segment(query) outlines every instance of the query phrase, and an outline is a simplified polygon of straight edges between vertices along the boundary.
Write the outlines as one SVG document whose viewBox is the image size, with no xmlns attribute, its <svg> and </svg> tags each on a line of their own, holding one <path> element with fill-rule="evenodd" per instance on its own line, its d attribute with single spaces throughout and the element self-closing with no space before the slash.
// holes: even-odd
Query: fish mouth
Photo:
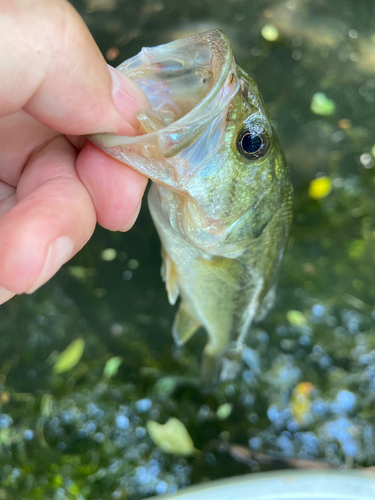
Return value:
<svg viewBox="0 0 375 500">
<path fill-rule="evenodd" d="M 91 141 L 107 148 L 119 146 L 129 149 L 127 146 L 148 142 L 155 143 L 157 139 L 162 156 L 171 157 L 191 143 L 201 134 L 208 124 L 218 116 L 229 103 L 239 89 L 237 73 L 229 41 L 225 34 L 216 29 L 201 34 L 192 36 L 163 45 L 150 48 L 143 48 L 139 54 L 121 64 L 117 69 L 139 85 L 150 101 L 151 110 L 142 110 L 137 113 L 143 135 L 132 137 L 107 134 L 97 134 L 88 137 Z"/>
<path fill-rule="evenodd" d="M 153 110 L 159 112 L 168 124 L 175 122 L 192 111 L 199 113 L 212 99 L 223 85 L 230 68 L 232 57 L 229 41 L 225 34 L 218 30 L 213 30 L 202 34 L 193 36 L 154 48 L 145 48 L 136 56 L 120 65 L 117 69 L 137 83 L 149 98 Z"/>
</svg>

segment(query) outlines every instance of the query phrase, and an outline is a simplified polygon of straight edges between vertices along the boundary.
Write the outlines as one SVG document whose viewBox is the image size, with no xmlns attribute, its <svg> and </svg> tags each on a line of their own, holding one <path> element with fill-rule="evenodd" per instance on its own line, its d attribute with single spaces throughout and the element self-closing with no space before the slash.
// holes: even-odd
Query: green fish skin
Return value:
<svg viewBox="0 0 375 500">
<path fill-rule="evenodd" d="M 139 111 L 138 115 L 144 134 L 137 137 L 125 137 L 103 134 L 91 136 L 90 140 L 109 154 L 151 178 L 153 182 L 148 197 L 150 211 L 162 243 L 163 264 L 162 271 L 170 303 L 174 304 L 180 295 L 181 301 L 173 326 L 173 336 L 178 344 L 185 344 L 201 325 L 207 330 L 208 340 L 204 352 L 201 376 L 203 390 L 211 390 L 220 380 L 222 359 L 238 359 L 251 324 L 264 316 L 273 304 L 277 274 L 286 246 L 291 220 L 292 189 L 287 164 L 276 135 L 269 121 L 261 95 L 255 81 L 235 64 L 228 39 L 220 30 L 214 30 L 157 47 L 144 49 L 136 56 L 122 63 L 118 69 L 139 84 L 150 100 L 151 109 Z"/>
</svg>

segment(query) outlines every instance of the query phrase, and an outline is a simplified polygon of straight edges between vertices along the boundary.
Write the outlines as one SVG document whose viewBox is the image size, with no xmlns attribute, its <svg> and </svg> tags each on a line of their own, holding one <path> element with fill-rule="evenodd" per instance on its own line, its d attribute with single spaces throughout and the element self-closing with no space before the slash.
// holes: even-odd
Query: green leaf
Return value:
<svg viewBox="0 0 375 500">
<path fill-rule="evenodd" d="M 233 405 L 229 403 L 225 403 L 221 405 L 220 405 L 216 412 L 217 418 L 221 420 L 224 420 L 228 418 L 232 412 L 233 409 Z"/>
<path fill-rule="evenodd" d="M 81 338 L 77 338 L 58 356 L 53 368 L 55 373 L 62 373 L 67 371 L 71 369 L 78 364 L 83 354 L 85 345 L 85 341 Z"/>
<path fill-rule="evenodd" d="M 307 320 L 303 313 L 297 310 L 289 310 L 286 315 L 287 318 L 290 323 L 295 326 L 299 327 L 303 326 L 307 324 Z"/>
<path fill-rule="evenodd" d="M 358 240 L 353 240 L 350 242 L 349 249 L 349 257 L 354 260 L 361 258 L 364 254 L 366 250 L 366 242 L 363 240 Z"/>
<path fill-rule="evenodd" d="M 110 378 L 116 375 L 120 366 L 122 362 L 122 358 L 120 357 L 113 357 L 107 361 L 104 368 L 103 375 L 108 378 Z"/>
<path fill-rule="evenodd" d="M 177 383 L 177 377 L 164 377 L 159 379 L 154 386 L 154 390 L 155 394 L 160 395 L 168 396 L 175 390 Z"/>
<path fill-rule="evenodd" d="M 112 261 L 116 258 L 117 254 L 117 252 L 115 249 L 111 248 L 107 248 L 101 252 L 101 256 L 102 260 L 107 261 Z"/>
<path fill-rule="evenodd" d="M 264 39 L 268 41 L 275 41 L 279 37 L 279 33 L 277 28 L 274 25 L 270 24 L 266 24 L 261 30 L 261 34 Z"/>
<path fill-rule="evenodd" d="M 82 281 L 95 275 L 95 268 L 92 268 L 88 267 L 88 268 L 81 266 L 68 266 L 66 271 L 70 274 L 69 275 L 76 279 L 80 281 Z"/>
<path fill-rule="evenodd" d="M 182 422 L 175 418 L 171 418 L 163 425 L 153 421 L 149 421 L 145 424 L 150 437 L 156 446 L 166 453 L 185 456 L 189 456 L 195 452 L 194 444 L 186 428 Z"/>
<path fill-rule="evenodd" d="M 313 95 L 311 106 L 311 111 L 316 114 L 325 116 L 328 115 L 332 115 L 335 111 L 335 102 L 327 97 L 323 92 L 319 92 Z"/>
<path fill-rule="evenodd" d="M 52 397 L 50 394 L 46 393 L 42 396 L 40 406 L 40 412 L 43 417 L 49 418 L 51 414 L 52 408 Z"/>
</svg>

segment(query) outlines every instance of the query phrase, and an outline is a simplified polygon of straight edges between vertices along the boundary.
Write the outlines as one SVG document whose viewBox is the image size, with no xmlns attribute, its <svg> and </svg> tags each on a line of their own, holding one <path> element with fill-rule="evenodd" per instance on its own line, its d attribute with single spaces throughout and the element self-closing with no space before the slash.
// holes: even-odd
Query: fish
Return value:
<svg viewBox="0 0 375 500">
<path fill-rule="evenodd" d="M 170 304 L 175 304 L 180 296 L 179 307 L 172 326 L 172 333 L 177 345 L 184 345 L 201 326 L 207 331 L 208 339 L 204 349 L 201 371 L 201 386 L 204 391 L 211 391 L 223 377 L 225 362 L 238 364 L 251 323 L 262 319 L 274 304 L 277 275 L 286 246 L 291 222 L 292 189 L 287 162 L 267 114 L 259 89 L 253 78 L 236 65 L 228 38 L 222 31 L 216 29 L 155 47 L 143 48 L 139 54 L 123 62 L 117 69 L 138 84 L 148 97 L 151 107 L 137 112 L 142 134 L 135 137 L 98 134 L 89 137 L 92 142 L 108 154 L 150 178 L 152 182 L 148 197 L 149 209 L 162 244 L 162 273 Z"/>
</svg>

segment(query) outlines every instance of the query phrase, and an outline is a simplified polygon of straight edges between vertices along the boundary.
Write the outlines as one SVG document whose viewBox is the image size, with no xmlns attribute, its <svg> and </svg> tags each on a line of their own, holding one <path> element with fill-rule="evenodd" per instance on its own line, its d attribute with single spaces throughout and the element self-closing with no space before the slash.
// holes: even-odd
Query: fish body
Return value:
<svg viewBox="0 0 375 500">
<path fill-rule="evenodd" d="M 138 83 L 150 100 L 151 109 L 139 111 L 138 118 L 145 134 L 135 137 L 124 137 L 102 134 L 89 138 L 109 154 L 151 178 L 153 182 L 148 197 L 150 211 L 162 243 L 163 264 L 162 269 L 170 303 L 174 304 L 180 295 L 181 301 L 173 326 L 173 335 L 177 343 L 184 344 L 201 325 L 208 333 L 201 374 L 203 386 L 209 388 L 216 384 L 220 376 L 219 361 L 224 355 L 229 358 L 240 353 L 252 320 L 261 318 L 273 304 L 277 272 L 286 246 L 291 219 L 291 203 L 292 191 L 286 161 L 266 113 L 263 101 L 255 81 L 236 65 L 226 36 L 218 29 L 157 47 L 143 49 L 140 54 L 120 65 L 118 69 Z"/>
</svg>

